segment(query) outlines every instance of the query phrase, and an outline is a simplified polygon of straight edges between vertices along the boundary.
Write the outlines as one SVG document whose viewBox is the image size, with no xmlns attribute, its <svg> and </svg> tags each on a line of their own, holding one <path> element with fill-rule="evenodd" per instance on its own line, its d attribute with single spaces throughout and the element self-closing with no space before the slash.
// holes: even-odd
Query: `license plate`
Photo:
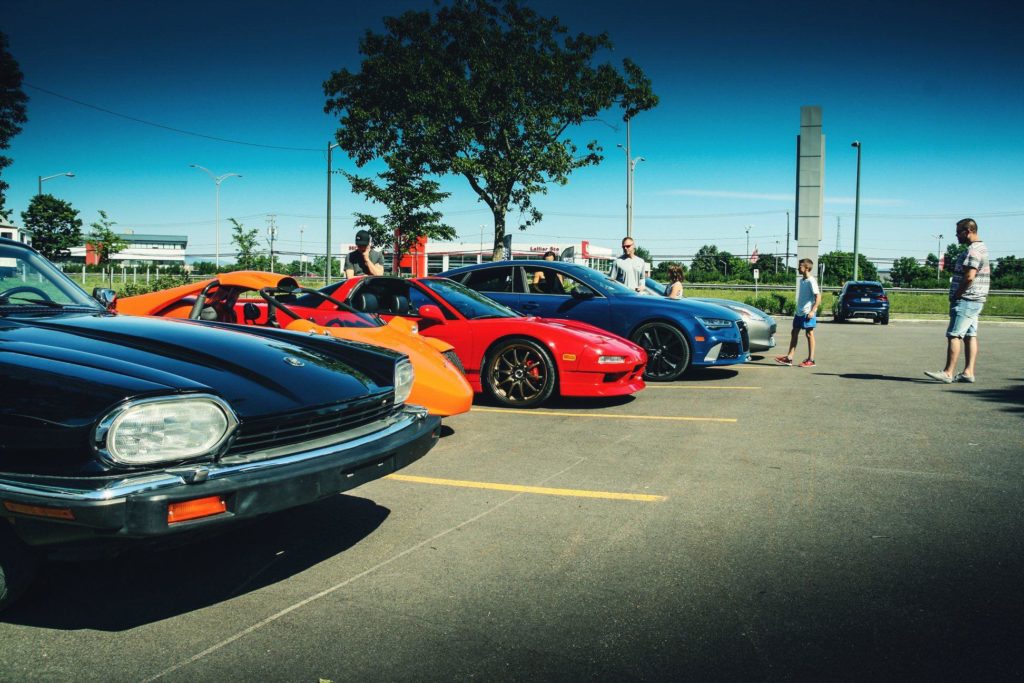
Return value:
<svg viewBox="0 0 1024 683">
<path fill-rule="evenodd" d="M 859 299 L 862 302 L 870 302 L 870 298 L 865 298 L 867 297 Z"/>
</svg>

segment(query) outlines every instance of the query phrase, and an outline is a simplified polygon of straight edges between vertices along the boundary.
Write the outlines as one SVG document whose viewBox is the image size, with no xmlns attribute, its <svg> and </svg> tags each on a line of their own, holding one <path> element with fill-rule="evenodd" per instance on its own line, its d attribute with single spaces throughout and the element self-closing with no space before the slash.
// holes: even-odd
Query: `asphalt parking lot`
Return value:
<svg viewBox="0 0 1024 683">
<path fill-rule="evenodd" d="M 821 323 L 817 368 L 779 367 L 768 353 L 743 367 L 702 371 L 623 400 L 563 400 L 534 411 L 511 411 L 478 402 L 471 413 L 447 420 L 446 434 L 431 454 L 396 476 L 186 547 L 85 563 L 51 563 L 27 599 L 0 616 L 0 680 L 150 681 L 496 679 L 804 679 L 927 678 L 1018 679 L 1024 674 L 1024 584 L 1024 467 L 1024 324 L 982 324 L 978 384 L 939 385 L 921 374 L 943 365 L 943 322 L 894 321 L 890 326 Z M 786 343 L 788 320 L 781 320 L 780 346 Z"/>
</svg>

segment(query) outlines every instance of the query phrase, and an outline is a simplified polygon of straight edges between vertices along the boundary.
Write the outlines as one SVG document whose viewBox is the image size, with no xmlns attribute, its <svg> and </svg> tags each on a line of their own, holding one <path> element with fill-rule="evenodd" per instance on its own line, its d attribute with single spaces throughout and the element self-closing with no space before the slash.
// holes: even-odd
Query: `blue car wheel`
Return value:
<svg viewBox="0 0 1024 683">
<path fill-rule="evenodd" d="M 647 366 L 643 377 L 646 381 L 661 382 L 673 381 L 679 378 L 689 366 L 692 354 L 688 340 L 677 328 L 663 322 L 648 322 L 636 329 L 631 336 L 631 341 L 644 348 L 648 356 Z"/>
</svg>

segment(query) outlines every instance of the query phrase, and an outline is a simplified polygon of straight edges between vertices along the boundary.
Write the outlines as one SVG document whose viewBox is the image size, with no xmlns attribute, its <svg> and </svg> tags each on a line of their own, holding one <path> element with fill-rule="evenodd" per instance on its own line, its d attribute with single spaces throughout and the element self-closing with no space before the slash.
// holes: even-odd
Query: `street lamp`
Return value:
<svg viewBox="0 0 1024 683">
<path fill-rule="evenodd" d="M 619 144 L 615 145 L 625 152 L 627 164 L 626 165 L 627 174 L 626 183 L 626 207 L 627 237 L 632 238 L 632 218 L 633 190 L 633 177 L 636 166 L 640 161 L 645 161 L 644 157 L 631 157 L 630 118 L 626 117 L 626 146 Z"/>
<path fill-rule="evenodd" d="M 723 264 L 724 266 L 724 275 L 727 280 L 728 276 L 728 259 L 718 259 L 718 262 Z"/>
<path fill-rule="evenodd" d="M 215 225 L 216 243 L 216 265 L 219 269 L 220 263 L 220 240 L 219 219 L 220 215 L 219 206 L 219 189 L 222 182 L 229 177 L 243 177 L 239 173 L 227 173 L 220 176 L 217 176 L 208 169 L 202 166 L 195 164 L 190 164 L 190 167 L 201 170 L 208 174 L 215 183 L 216 209 L 216 221 Z"/>
<path fill-rule="evenodd" d="M 859 279 L 859 219 L 860 197 L 861 159 L 862 150 L 860 141 L 855 141 L 850 144 L 857 150 L 856 184 L 855 207 L 854 242 L 853 259 L 853 278 L 855 281 Z"/>
<path fill-rule="evenodd" d="M 941 276 L 941 266 L 942 262 L 941 247 L 943 236 L 942 234 L 931 236 L 936 239 L 937 239 L 938 243 L 936 255 L 937 261 L 937 267 L 936 275 L 937 281 Z"/>
<path fill-rule="evenodd" d="M 751 225 L 745 225 L 746 241 L 746 254 L 749 262 L 751 255 L 749 244 L 749 235 L 750 231 L 753 226 Z"/>
<path fill-rule="evenodd" d="M 72 172 L 64 172 L 44 177 L 42 176 L 38 176 L 38 189 L 37 194 L 42 196 L 42 183 L 47 180 L 58 177 L 66 176 L 67 177 L 75 177 L 75 174 Z"/>
</svg>

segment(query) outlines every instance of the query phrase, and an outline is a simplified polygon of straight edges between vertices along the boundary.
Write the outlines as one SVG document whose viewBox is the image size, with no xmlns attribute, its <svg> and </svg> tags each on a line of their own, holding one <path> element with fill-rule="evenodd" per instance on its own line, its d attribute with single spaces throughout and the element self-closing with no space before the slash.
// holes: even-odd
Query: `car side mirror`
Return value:
<svg viewBox="0 0 1024 683">
<path fill-rule="evenodd" d="M 575 299 L 582 300 L 594 298 L 595 295 L 593 291 L 580 287 L 576 287 L 571 290 L 571 296 Z"/>
<path fill-rule="evenodd" d="M 446 320 L 441 310 L 435 305 L 428 304 L 419 307 L 418 314 L 422 321 L 428 321 L 439 324 L 445 324 Z"/>
<path fill-rule="evenodd" d="M 117 295 L 116 290 L 97 287 L 93 289 L 92 297 L 96 300 L 108 311 L 114 311 L 116 307 Z"/>
</svg>

